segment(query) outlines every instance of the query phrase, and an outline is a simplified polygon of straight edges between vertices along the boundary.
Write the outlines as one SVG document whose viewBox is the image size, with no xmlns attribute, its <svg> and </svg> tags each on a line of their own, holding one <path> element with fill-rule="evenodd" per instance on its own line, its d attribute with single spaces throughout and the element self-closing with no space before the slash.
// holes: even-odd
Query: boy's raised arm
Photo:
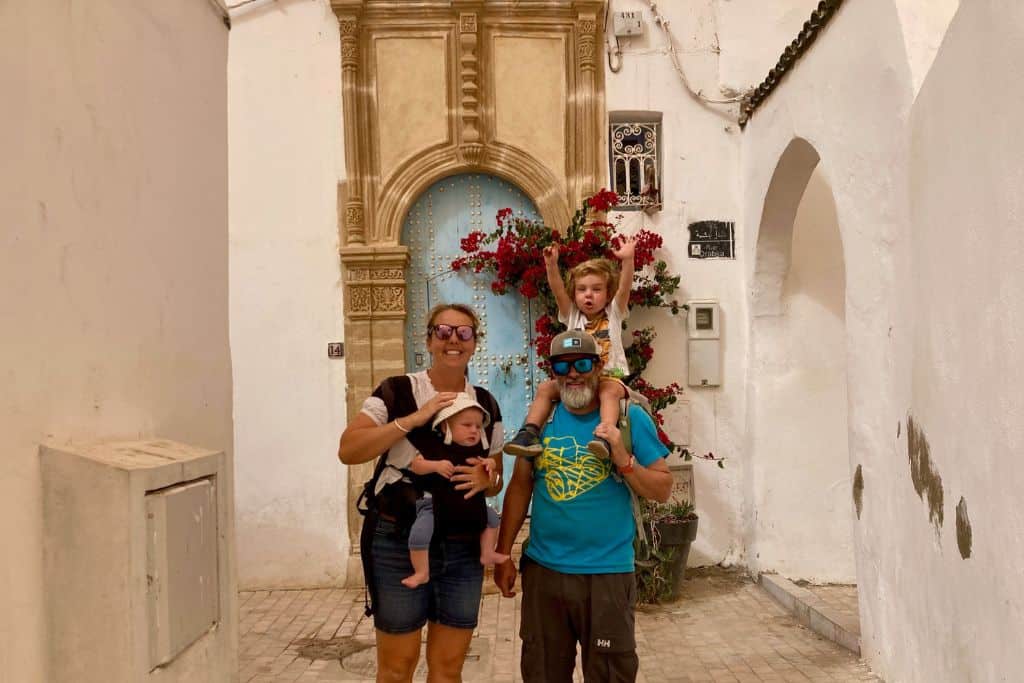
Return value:
<svg viewBox="0 0 1024 683">
<path fill-rule="evenodd" d="M 631 292 L 635 266 L 634 262 L 635 246 L 635 237 L 626 235 L 620 248 L 612 253 L 621 261 L 620 278 L 618 289 L 615 295 L 615 299 L 621 312 L 624 316 L 628 310 L 629 297 Z"/>
<path fill-rule="evenodd" d="M 548 283 L 557 304 L 560 318 L 567 317 L 571 309 L 572 300 L 566 290 L 558 266 L 558 261 L 559 251 L 557 243 L 544 248 L 543 253 Z"/>
</svg>

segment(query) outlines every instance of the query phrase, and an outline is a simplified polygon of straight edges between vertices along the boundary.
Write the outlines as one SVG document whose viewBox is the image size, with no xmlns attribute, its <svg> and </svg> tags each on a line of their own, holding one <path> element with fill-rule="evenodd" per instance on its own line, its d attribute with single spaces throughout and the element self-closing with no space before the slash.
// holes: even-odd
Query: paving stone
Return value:
<svg viewBox="0 0 1024 683">
<path fill-rule="evenodd" d="M 673 603 L 639 608 L 637 616 L 637 647 L 640 660 L 638 683 L 669 681 L 709 682 L 716 681 L 842 681 L 879 680 L 855 655 L 798 624 L 779 604 L 741 572 L 717 569 L 690 570 L 680 599 Z M 282 590 L 241 592 L 240 597 L 240 682 L 245 683 L 282 683 L 286 681 L 352 683 L 372 681 L 375 659 L 373 621 L 363 615 L 363 589 Z M 470 652 L 476 659 L 467 662 L 464 679 L 469 683 L 518 683 L 521 642 L 518 633 L 522 596 L 507 600 L 494 592 L 481 599 L 479 622 Z M 837 592 L 820 600 L 850 608 L 849 593 Z M 304 657 L 303 644 L 311 642 L 324 646 L 319 655 L 310 649 Z M 415 679 L 425 681 L 425 663 L 421 661 Z M 583 681 L 578 666 L 574 681 Z M 334 646 L 332 656 L 325 645 Z"/>
</svg>

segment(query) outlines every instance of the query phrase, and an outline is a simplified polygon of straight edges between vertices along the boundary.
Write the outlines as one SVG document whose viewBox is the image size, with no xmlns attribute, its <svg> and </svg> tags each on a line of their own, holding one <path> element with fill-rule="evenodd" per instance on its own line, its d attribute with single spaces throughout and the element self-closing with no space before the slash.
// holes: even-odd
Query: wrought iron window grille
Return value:
<svg viewBox="0 0 1024 683">
<path fill-rule="evenodd" d="M 657 121 L 640 122 L 636 121 L 611 122 L 609 126 L 611 186 L 619 197 L 619 210 L 641 210 L 652 212 L 660 210 L 662 205 L 661 192 L 660 139 L 661 123 Z"/>
</svg>

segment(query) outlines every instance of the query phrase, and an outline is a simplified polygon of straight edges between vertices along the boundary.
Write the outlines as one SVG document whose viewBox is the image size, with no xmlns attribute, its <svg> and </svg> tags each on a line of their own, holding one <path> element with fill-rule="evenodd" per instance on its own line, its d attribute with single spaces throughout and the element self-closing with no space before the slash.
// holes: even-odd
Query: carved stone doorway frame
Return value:
<svg viewBox="0 0 1024 683">
<path fill-rule="evenodd" d="M 605 0 L 330 0 L 340 25 L 346 182 L 338 185 L 338 204 L 344 303 L 348 418 L 352 419 L 375 386 L 385 377 L 405 372 L 404 338 L 407 247 L 400 244 L 402 225 L 410 206 L 433 182 L 456 173 L 473 172 L 496 175 L 520 187 L 535 203 L 547 225 L 564 229 L 580 201 L 604 184 L 605 134 L 604 75 L 600 52 Z M 360 486 L 372 473 L 372 463 L 348 467 L 349 586 L 362 582 L 358 544 L 361 519 L 354 507 Z M 405 109 L 400 127 L 391 102 L 419 97 L 425 105 Z M 520 104 L 533 101 L 539 123 L 533 129 Z M 418 71 L 435 56 L 438 72 Z M 397 87 L 395 81 L 426 76 Z M 558 95 L 537 100 L 537 92 Z"/>
</svg>

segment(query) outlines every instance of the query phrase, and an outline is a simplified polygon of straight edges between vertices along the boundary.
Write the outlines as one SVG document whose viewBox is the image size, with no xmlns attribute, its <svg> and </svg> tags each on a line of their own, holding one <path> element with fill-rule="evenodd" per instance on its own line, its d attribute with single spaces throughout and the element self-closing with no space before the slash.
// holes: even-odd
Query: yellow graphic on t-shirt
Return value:
<svg viewBox="0 0 1024 683">
<path fill-rule="evenodd" d="M 538 474 L 543 477 L 547 491 L 553 501 L 560 502 L 570 500 L 596 486 L 609 477 L 610 471 L 609 462 L 598 458 L 588 451 L 585 444 L 580 445 L 572 435 L 564 437 L 549 437 L 544 439 L 544 451 L 535 463 Z"/>
<path fill-rule="evenodd" d="M 602 311 L 597 317 L 586 321 L 585 330 L 594 337 L 598 345 L 602 362 L 607 365 L 611 350 L 610 322 L 606 312 Z"/>
</svg>

